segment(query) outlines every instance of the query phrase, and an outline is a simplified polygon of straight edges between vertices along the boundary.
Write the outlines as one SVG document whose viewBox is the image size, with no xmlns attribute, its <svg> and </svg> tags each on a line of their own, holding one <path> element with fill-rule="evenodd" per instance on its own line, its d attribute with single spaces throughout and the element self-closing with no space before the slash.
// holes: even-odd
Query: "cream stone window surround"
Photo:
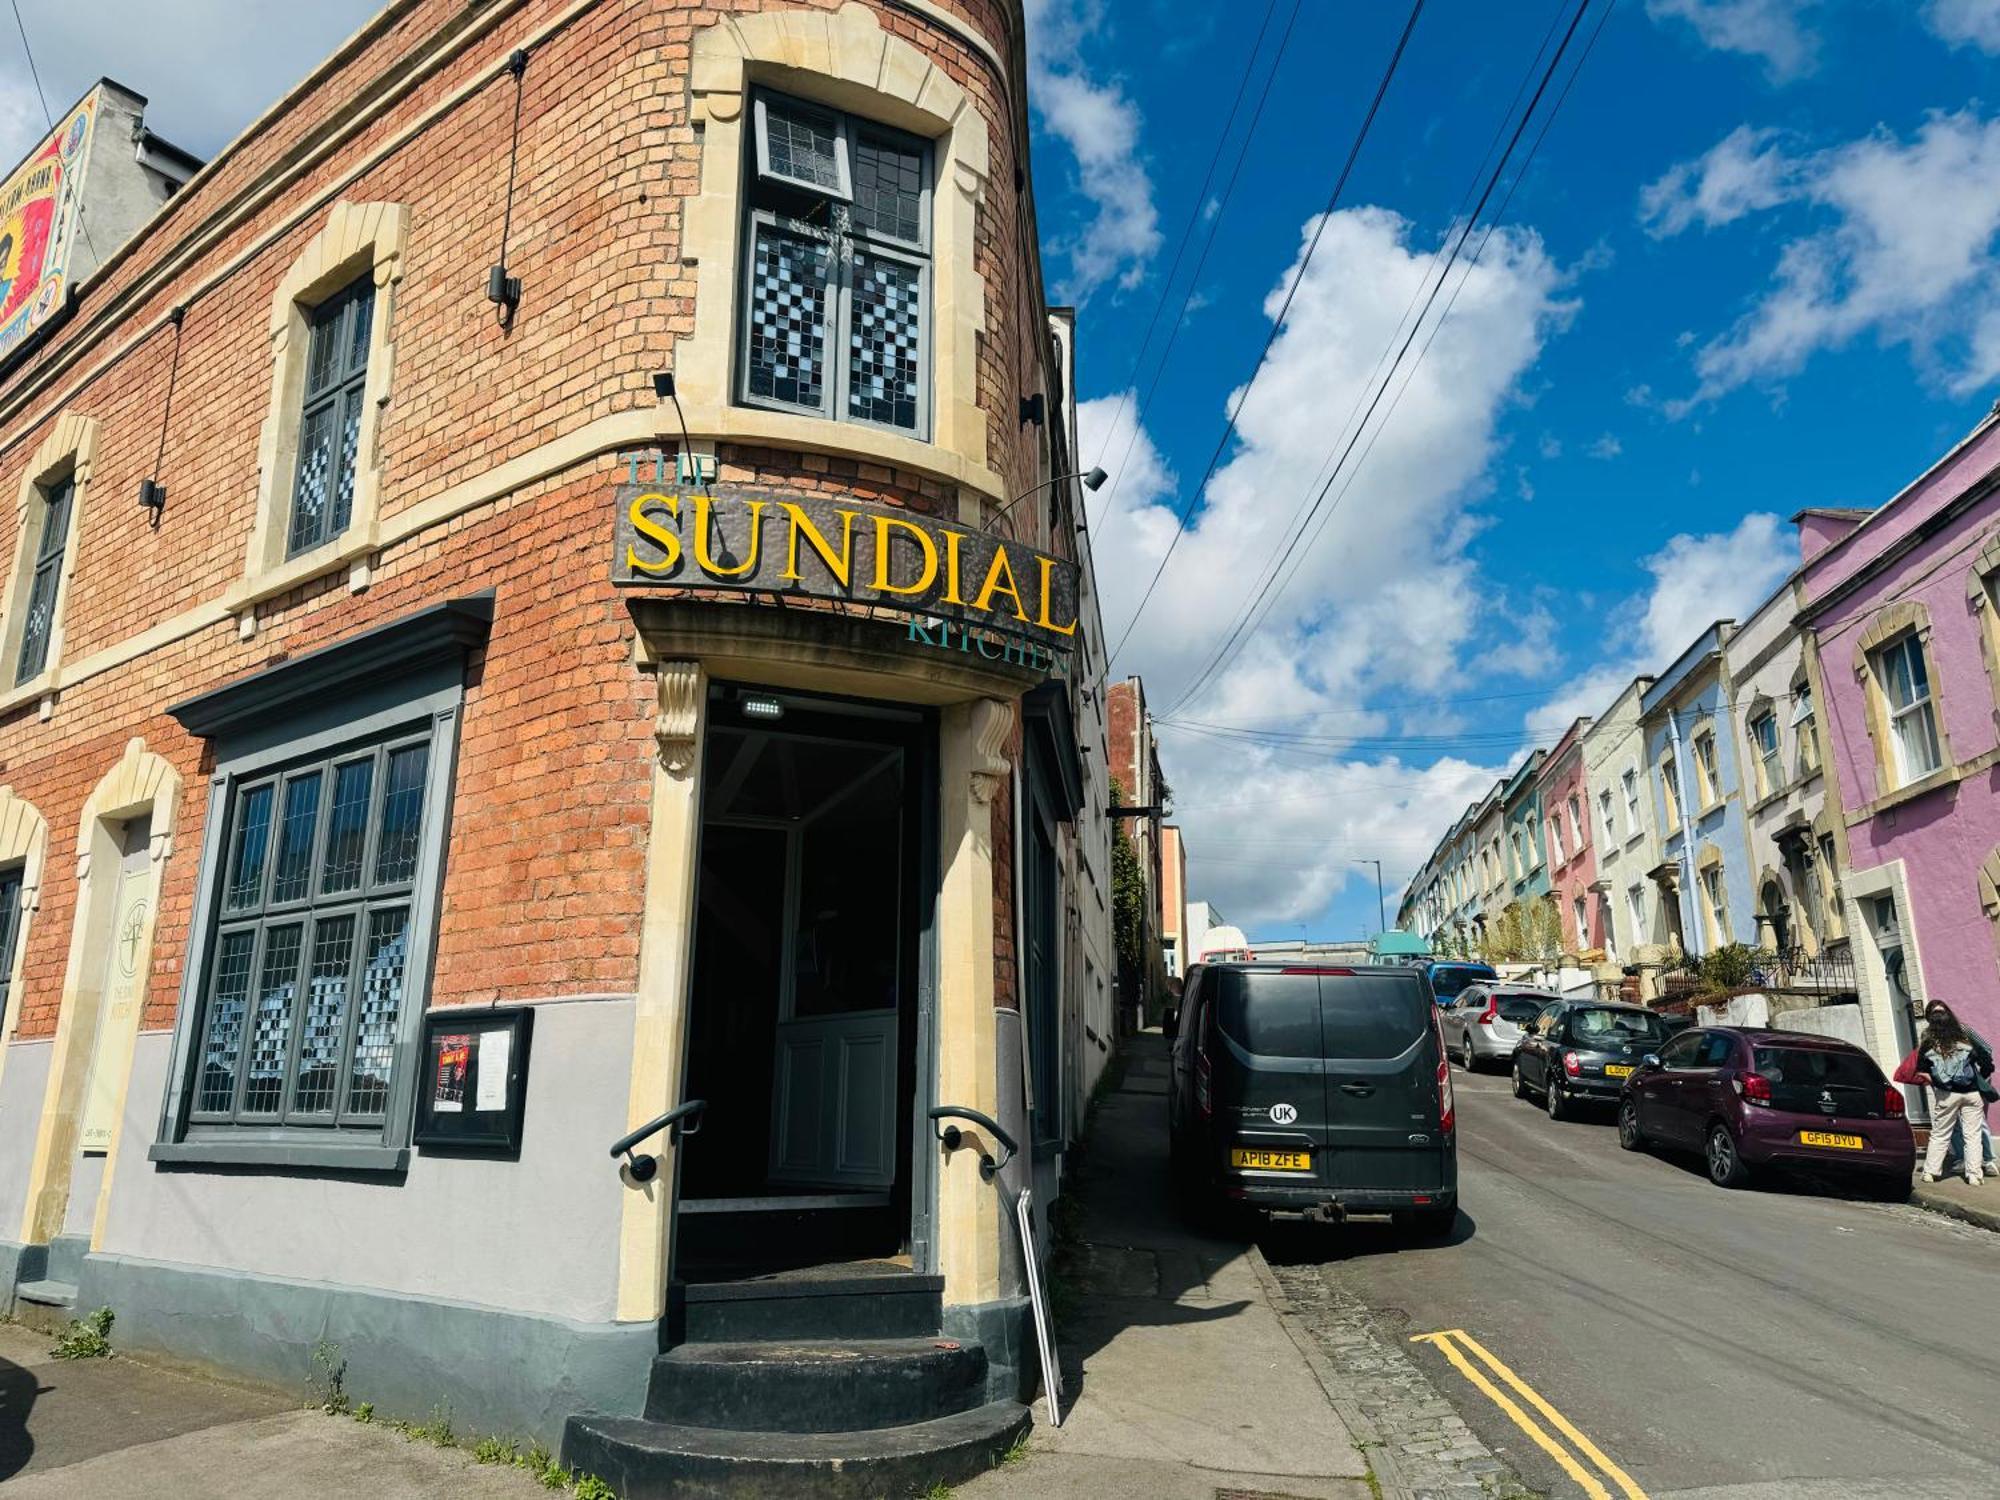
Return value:
<svg viewBox="0 0 2000 1500">
<path fill-rule="evenodd" d="M 65 413 L 28 460 L 17 491 L 14 555 L 0 606 L 0 682 L 8 686 L 1 703 L 9 706 L 52 694 L 60 684 L 63 655 L 64 621 L 72 586 L 101 426 L 96 418 Z M 66 539 L 58 576 L 43 668 L 27 680 L 15 684 L 12 676 L 20 655 L 29 593 L 42 526 L 41 510 L 51 489 L 67 480 L 71 490 Z"/>
<path fill-rule="evenodd" d="M 1697 900 L 1710 952 L 1729 942 L 1728 927 L 1727 890 L 1724 872 L 1724 857 L 1720 849 L 1712 843 L 1704 843 L 1699 846 L 1695 860 Z"/>
<path fill-rule="evenodd" d="M 1919 600 L 1906 599 L 1893 602 L 1875 613 L 1857 637 L 1853 654 L 1853 672 L 1863 691 L 1865 724 L 1873 746 L 1878 804 L 1900 791 L 1913 794 L 1958 778 L 1944 711 L 1945 692 L 1931 645 L 1932 624 L 1927 607 Z M 1939 765 L 1927 774 L 1904 781 L 1897 766 L 1889 699 L 1878 668 L 1879 654 L 1907 634 L 1915 635 L 1927 676 L 1930 707 L 1939 754 Z"/>
<path fill-rule="evenodd" d="M 977 219 L 991 172 L 989 129 L 963 89 L 912 45 L 883 31 L 873 10 L 852 1 L 836 11 L 773 10 L 731 17 L 697 32 L 691 50 L 689 116 L 701 139 L 701 189 L 684 211 L 680 262 L 696 272 L 695 331 L 677 340 L 672 364 L 689 428 L 731 440 L 838 453 L 945 476 L 998 502 L 1006 499 L 1005 480 L 988 465 L 987 415 L 978 404 L 977 349 L 988 326 L 986 285 L 974 262 Z M 760 83 L 931 141 L 934 154 L 932 245 L 930 440 L 855 423 L 734 404 L 745 152 L 754 153 L 747 96 Z"/>
<path fill-rule="evenodd" d="M 404 276 L 409 214 L 405 205 L 341 201 L 333 204 L 324 224 L 278 281 L 269 308 L 270 396 L 259 440 L 257 496 L 243 579 L 225 598 L 248 634 L 254 627 L 254 604 L 324 574 L 347 567 L 352 589 L 368 586 L 372 558 L 382 544 L 379 526 L 382 470 L 381 421 L 392 387 L 397 287 Z M 375 288 L 350 519 L 346 529 L 317 546 L 288 558 L 287 545 L 294 500 L 312 310 L 364 276 L 370 277 Z"/>
<path fill-rule="evenodd" d="M 2000 526 L 1995 526 L 1988 535 L 1967 573 L 1967 607 L 1977 618 L 1983 664 L 1994 700 L 1996 718 L 2000 718 Z"/>
<path fill-rule="evenodd" d="M 0 786 L 0 867 L 20 866 L 19 903 L 8 982 L 6 1014 L 0 1016 L 0 1081 L 4 1081 L 4 1069 L 9 1050 L 6 1044 L 15 1040 L 23 998 L 22 979 L 33 917 L 39 909 L 47 840 L 46 823 L 38 809 L 15 794 L 11 787 Z"/>
</svg>

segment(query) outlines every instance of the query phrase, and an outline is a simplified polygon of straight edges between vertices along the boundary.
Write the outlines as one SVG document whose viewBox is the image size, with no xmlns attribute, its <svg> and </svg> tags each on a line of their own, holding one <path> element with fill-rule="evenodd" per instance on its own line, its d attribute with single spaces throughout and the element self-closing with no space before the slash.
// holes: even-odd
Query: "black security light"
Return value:
<svg viewBox="0 0 2000 1500">
<path fill-rule="evenodd" d="M 486 296 L 499 310 L 499 318 L 503 328 L 510 327 L 522 295 L 521 279 L 509 273 L 507 262 L 511 225 L 511 215 L 517 168 L 523 86 L 523 79 L 529 58 L 526 49 L 517 49 L 511 53 L 506 66 L 515 83 L 512 129 L 502 231 L 498 260 L 489 268 Z"/>
<path fill-rule="evenodd" d="M 702 474 L 699 458 L 692 453 L 692 443 L 682 407 L 678 399 L 675 375 L 671 370 L 656 371 L 652 378 L 656 398 L 673 403 L 683 440 L 677 463 L 677 470 L 691 466 L 695 480 L 706 489 L 708 483 Z"/>
<path fill-rule="evenodd" d="M 1045 399 L 1043 393 L 1037 392 L 1019 399 L 1019 419 L 1022 426 L 1031 423 L 1039 427 L 1045 424 Z"/>
<path fill-rule="evenodd" d="M 176 305 L 169 311 L 169 322 L 174 331 L 174 340 L 160 430 L 152 474 L 141 480 L 138 497 L 140 505 L 149 512 L 150 524 L 156 529 L 160 524 L 166 500 L 165 486 L 157 478 L 163 462 L 172 402 L 177 380 L 182 330 L 186 313 L 186 305 Z"/>
<path fill-rule="evenodd" d="M 1039 483 L 1011 501 L 994 516 L 981 530 L 988 531 L 1015 508 L 1022 503 L 1050 486 L 1071 480 L 1080 480 L 1089 491 L 1096 492 L 1106 481 L 1109 475 L 1100 467 L 1094 467 L 1087 471 L 1057 476 Z"/>
</svg>

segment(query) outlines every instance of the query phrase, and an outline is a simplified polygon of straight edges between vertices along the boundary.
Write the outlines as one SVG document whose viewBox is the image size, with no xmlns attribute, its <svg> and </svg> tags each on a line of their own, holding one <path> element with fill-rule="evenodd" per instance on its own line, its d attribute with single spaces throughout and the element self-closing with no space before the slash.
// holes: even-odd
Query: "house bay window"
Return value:
<svg viewBox="0 0 2000 1500">
<path fill-rule="evenodd" d="M 407 1145 L 416 1027 L 426 1006 L 466 652 L 491 626 L 490 595 L 439 605 L 179 705 L 171 711 L 191 732 L 210 741 L 215 760 L 209 819 L 175 1047 L 175 1071 L 155 1159 L 395 1169 Z"/>
<path fill-rule="evenodd" d="M 739 354 L 739 399 L 746 402 L 929 435 L 931 150 L 928 143 L 851 116 L 772 93 L 759 93 L 754 103 L 755 155 L 746 196 L 744 316 Z"/>
<path fill-rule="evenodd" d="M 1941 768 L 1942 758 L 1931 686 L 1921 641 L 1916 632 L 1907 633 L 1881 650 L 1876 657 L 1877 674 L 1886 703 L 1893 763 L 1899 785 L 1907 785 Z"/>
</svg>

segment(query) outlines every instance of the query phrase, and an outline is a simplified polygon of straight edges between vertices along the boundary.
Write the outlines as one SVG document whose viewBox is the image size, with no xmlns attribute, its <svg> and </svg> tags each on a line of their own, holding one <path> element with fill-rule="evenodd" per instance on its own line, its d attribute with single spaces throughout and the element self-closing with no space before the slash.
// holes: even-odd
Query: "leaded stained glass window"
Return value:
<svg viewBox="0 0 2000 1500">
<path fill-rule="evenodd" d="M 74 477 L 65 477 L 41 492 L 40 527 L 29 586 L 15 681 L 18 685 L 39 676 L 45 670 L 53 630 L 74 497 Z"/>
<path fill-rule="evenodd" d="M 351 521 L 374 300 L 373 277 L 366 275 L 309 312 L 305 388 L 299 428 L 298 462 L 288 533 L 287 556 L 296 555 L 341 536 Z"/>
<path fill-rule="evenodd" d="M 223 1123 L 380 1127 L 388 1107 L 397 1048 L 421 999 L 409 993 L 410 916 L 427 819 L 436 815 L 426 804 L 432 748 L 427 732 L 345 749 L 239 783 L 229 795 L 215 933 L 204 984 L 190 1120 Z"/>
<path fill-rule="evenodd" d="M 927 143 L 846 115 L 769 93 L 758 95 L 754 116 L 756 156 L 746 201 L 744 312 L 738 390 L 743 401 L 878 425 L 925 437 L 929 420 L 931 151 Z"/>
</svg>

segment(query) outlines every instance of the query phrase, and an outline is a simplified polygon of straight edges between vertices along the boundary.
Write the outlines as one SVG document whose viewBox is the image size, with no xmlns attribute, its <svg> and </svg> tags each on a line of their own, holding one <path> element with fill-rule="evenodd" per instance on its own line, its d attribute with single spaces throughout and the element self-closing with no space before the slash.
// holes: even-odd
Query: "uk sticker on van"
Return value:
<svg viewBox="0 0 2000 1500">
<path fill-rule="evenodd" d="M 1297 1111 L 1294 1105 L 1287 1103 L 1278 1103 L 1270 1107 L 1269 1118 L 1275 1123 L 1281 1125 L 1288 1125 L 1294 1123 L 1297 1119 Z"/>
</svg>

